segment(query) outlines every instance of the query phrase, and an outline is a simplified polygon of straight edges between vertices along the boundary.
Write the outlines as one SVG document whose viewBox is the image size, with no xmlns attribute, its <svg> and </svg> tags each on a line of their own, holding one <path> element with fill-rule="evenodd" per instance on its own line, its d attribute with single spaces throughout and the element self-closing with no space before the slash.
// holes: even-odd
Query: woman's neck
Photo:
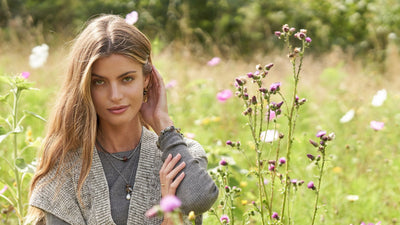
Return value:
<svg viewBox="0 0 400 225">
<path fill-rule="evenodd" d="M 142 133 L 142 127 L 141 123 L 136 123 L 133 125 L 126 125 L 118 128 L 103 126 L 99 125 L 97 133 L 97 141 L 101 144 L 105 151 L 112 153 L 128 151 L 134 149 L 138 144 L 140 140 Z"/>
</svg>

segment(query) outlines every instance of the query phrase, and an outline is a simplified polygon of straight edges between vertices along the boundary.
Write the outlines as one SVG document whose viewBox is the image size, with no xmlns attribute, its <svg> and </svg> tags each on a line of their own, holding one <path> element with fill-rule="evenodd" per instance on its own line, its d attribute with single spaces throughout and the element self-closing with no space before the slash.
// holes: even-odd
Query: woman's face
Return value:
<svg viewBox="0 0 400 225">
<path fill-rule="evenodd" d="M 100 126 L 116 127 L 124 125 L 129 125 L 136 122 L 139 122 L 138 114 L 143 101 L 143 89 L 148 86 L 149 79 L 144 77 L 141 64 L 123 55 L 114 54 L 110 56 L 98 59 L 93 65 L 91 79 L 91 94 L 97 115 L 98 115 Z"/>
</svg>

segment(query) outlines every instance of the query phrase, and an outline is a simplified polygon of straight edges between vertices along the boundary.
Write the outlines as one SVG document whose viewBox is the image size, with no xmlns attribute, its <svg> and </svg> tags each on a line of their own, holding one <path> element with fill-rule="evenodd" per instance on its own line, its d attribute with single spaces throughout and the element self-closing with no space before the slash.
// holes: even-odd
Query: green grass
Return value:
<svg viewBox="0 0 400 225">
<path fill-rule="evenodd" d="M 306 153 L 319 154 L 307 141 L 315 138 L 315 133 L 321 129 L 336 133 L 336 138 L 329 147 L 327 152 L 328 160 L 322 185 L 318 215 L 316 224 L 359 224 L 363 221 L 375 223 L 382 220 L 382 224 L 396 224 L 400 219 L 398 210 L 400 203 L 398 192 L 398 176 L 400 172 L 400 165 L 398 133 L 400 122 L 400 116 L 398 103 L 400 99 L 399 78 L 392 74 L 376 74 L 372 71 L 367 71 L 356 61 L 343 60 L 342 55 L 333 53 L 316 59 L 306 58 L 304 69 L 299 86 L 299 97 L 305 97 L 308 101 L 300 110 L 293 148 L 292 163 L 293 176 L 306 181 L 315 180 L 316 170 L 311 167 Z M 226 140 L 241 141 L 246 154 L 250 158 L 254 157 L 249 130 L 246 124 L 246 118 L 240 114 L 244 110 L 241 103 L 235 96 L 224 103 L 217 102 L 216 93 L 224 88 L 234 90 L 233 85 L 234 78 L 255 70 L 255 64 L 275 63 L 266 86 L 273 82 L 282 81 L 283 93 L 290 89 L 289 63 L 279 55 L 256 56 L 252 59 L 245 59 L 238 61 L 223 59 L 220 65 L 211 68 L 205 64 L 210 57 L 198 57 L 184 56 L 167 50 L 154 56 L 154 62 L 161 72 L 166 82 L 177 79 L 178 85 L 168 90 L 171 116 L 184 133 L 195 133 L 195 139 L 203 145 L 209 157 L 209 170 L 217 166 L 222 157 L 232 157 L 236 163 L 229 168 L 232 173 L 231 184 L 242 188 L 241 197 L 237 199 L 235 212 L 237 224 L 242 224 L 243 214 L 253 206 L 242 204 L 242 200 L 252 201 L 257 199 L 256 177 L 243 173 L 242 169 L 251 170 L 243 154 L 225 145 Z M 62 79 L 65 48 L 51 48 L 50 58 L 43 68 L 31 71 L 31 78 L 41 90 L 24 93 L 21 103 L 23 108 L 47 117 Z M 297 192 L 292 208 L 292 216 L 295 224 L 310 224 L 315 194 L 303 185 Z M 0 56 L 0 71 L 4 74 L 15 74 L 29 69 L 28 62 L 29 51 L 12 52 L 8 51 Z M 43 122 L 32 117 L 27 119 L 23 125 L 31 128 L 34 139 L 45 136 L 45 126 Z M 387 91 L 389 96 L 382 107 L 372 107 L 371 101 L 374 94 L 384 87 Z M 357 113 L 349 123 L 341 124 L 338 120 L 352 107 Z M 368 126 L 371 119 L 386 122 L 382 131 L 374 131 Z M 0 177 L 12 182 L 12 177 L 5 163 L 1 162 Z M 9 157 L 10 140 L 0 143 L 0 156 Z M 218 224 L 216 218 L 207 212 L 204 219 L 204 224 Z M 35 158 L 37 147 L 25 151 L 25 157 L 31 161 Z M 353 202 L 346 199 L 347 195 L 359 195 L 359 200 Z M 285 118 L 281 117 L 277 120 L 283 123 L 278 127 L 285 133 Z M 7 109 L 4 105 L 0 107 L 0 116 L 7 116 Z M 8 224 L 13 224 L 15 216 L 10 211 Z M 3 210 L 9 205 L 0 199 L 0 206 Z M 20 138 L 20 147 L 25 146 L 23 134 Z M 1 219 L 5 222 L 7 215 L 2 212 Z M 253 224 L 258 224 L 258 217 L 253 217 Z M 6 86 L 1 86 L 0 95 L 4 92 Z M 27 194 L 28 186 L 27 182 L 24 189 Z"/>
</svg>

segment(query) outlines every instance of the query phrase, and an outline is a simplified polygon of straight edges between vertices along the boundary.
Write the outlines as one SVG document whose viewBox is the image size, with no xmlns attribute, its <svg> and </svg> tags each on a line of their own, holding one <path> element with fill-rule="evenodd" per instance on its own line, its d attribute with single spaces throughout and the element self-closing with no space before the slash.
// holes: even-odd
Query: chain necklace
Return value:
<svg viewBox="0 0 400 225">
<path fill-rule="evenodd" d="M 125 161 L 129 160 L 133 156 L 137 149 L 139 149 L 141 145 L 141 138 L 137 146 L 132 151 L 128 157 L 124 156 L 123 158 L 115 156 L 105 150 L 101 144 L 99 143 L 97 139 L 96 138 L 96 143 L 101 149 L 105 154 L 106 152 L 106 158 L 113 168 L 123 179 L 126 184 L 125 188 L 126 194 L 127 192 L 126 199 L 126 200 L 130 200 L 133 189 L 133 187 L 130 183 L 131 180 L 133 175 L 134 170 L 132 170 L 132 172 L 130 176 L 128 181 L 112 162 L 110 158 L 108 157 L 110 156 L 121 161 L 127 162 Z"/>
<path fill-rule="evenodd" d="M 110 153 L 107 151 L 105 149 L 96 138 L 96 144 L 108 155 L 109 155 L 114 158 L 121 161 L 126 162 L 133 156 L 137 148 L 137 147 L 127 156 L 119 157 Z M 139 142 L 137 146 L 140 146 L 142 138 L 143 137 L 141 137 Z"/>
</svg>

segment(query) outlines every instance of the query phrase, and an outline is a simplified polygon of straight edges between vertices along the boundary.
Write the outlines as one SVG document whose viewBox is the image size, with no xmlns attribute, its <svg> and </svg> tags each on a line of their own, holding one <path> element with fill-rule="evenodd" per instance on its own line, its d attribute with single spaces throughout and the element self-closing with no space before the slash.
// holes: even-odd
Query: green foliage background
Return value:
<svg viewBox="0 0 400 225">
<path fill-rule="evenodd" d="M 119 14 L 123 16 L 134 10 L 138 11 L 140 19 L 136 25 L 142 30 L 153 40 L 157 39 L 165 43 L 177 41 L 192 45 L 194 51 L 198 50 L 193 43 L 202 45 L 202 49 L 210 53 L 229 54 L 234 53 L 238 55 L 247 54 L 262 47 L 266 51 L 270 50 L 276 45 L 276 41 L 273 37 L 273 31 L 279 30 L 281 25 L 286 23 L 297 28 L 305 27 L 313 34 L 314 44 L 312 51 L 323 52 L 331 50 L 333 46 L 339 46 L 344 49 L 352 51 L 357 54 L 373 53 L 372 59 L 382 61 L 384 57 L 383 51 L 388 43 L 388 34 L 400 34 L 400 2 L 396 0 L 159 0 L 89 0 L 85 1 L 75 0 L 1 0 L 0 19 L 0 25 L 2 29 L 2 38 L 7 39 L 13 37 L 12 32 L 17 32 L 16 36 L 20 39 L 26 37 L 27 29 L 22 29 L 18 32 L 17 26 L 42 28 L 44 34 L 50 33 L 75 34 L 82 26 L 83 22 L 97 14 L 106 13 Z M 395 38 L 398 45 L 399 40 Z"/>
</svg>

